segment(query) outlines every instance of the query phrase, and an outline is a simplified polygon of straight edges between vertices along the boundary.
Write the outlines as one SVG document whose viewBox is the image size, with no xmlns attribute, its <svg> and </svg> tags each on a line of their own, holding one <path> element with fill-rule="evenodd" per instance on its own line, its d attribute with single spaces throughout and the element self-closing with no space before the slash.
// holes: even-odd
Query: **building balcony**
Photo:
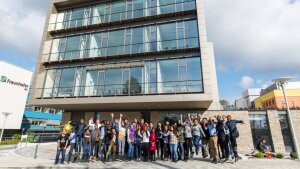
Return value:
<svg viewBox="0 0 300 169">
<path fill-rule="evenodd" d="M 64 87 L 44 88 L 40 88 L 35 90 L 35 99 L 45 99 L 68 98 L 93 97 L 111 97 L 132 96 L 155 95 L 167 95 L 186 94 L 199 93 L 203 93 L 203 87 L 202 80 L 190 80 L 188 81 L 171 81 L 167 82 L 147 83 L 136 83 L 132 82 L 128 84 L 116 84 L 102 85 L 84 86 Z"/>
<path fill-rule="evenodd" d="M 65 110 L 66 112 L 71 111 L 87 112 L 88 111 L 130 111 L 153 110 L 178 110 L 207 109 L 213 101 L 211 93 L 204 93 L 202 81 L 190 81 L 180 82 L 159 83 L 151 83 L 146 86 L 146 88 L 132 83 L 130 86 L 122 85 L 82 86 L 70 87 L 36 89 L 34 95 L 35 99 L 31 99 L 30 105 L 35 105 L 48 107 Z"/>
<path fill-rule="evenodd" d="M 135 9 L 128 7 L 126 11 L 126 5 L 133 6 L 133 5 L 123 3 L 116 12 L 113 12 L 114 5 L 109 4 L 105 4 L 98 6 L 93 5 L 92 7 L 80 8 L 75 11 L 66 12 L 64 13 L 52 14 L 50 19 L 50 23 L 48 27 L 48 31 L 51 35 L 65 33 L 72 33 L 84 30 L 91 30 L 91 29 L 108 27 L 122 24 L 126 24 L 140 22 L 155 20 L 163 19 L 173 17 L 192 15 L 196 14 L 195 1 L 193 0 L 189 0 L 189 1 L 167 4 L 145 8 L 146 7 L 140 7 Z"/>
<path fill-rule="evenodd" d="M 193 37 L 191 38 L 174 39 L 172 40 L 160 41 L 145 43 L 131 44 L 97 48 L 80 50 L 52 53 L 43 54 L 43 58 L 42 61 L 44 65 L 51 64 L 60 63 L 77 62 L 98 60 L 109 59 L 132 57 L 136 57 L 153 55 L 168 54 L 181 53 L 196 52 L 200 52 L 199 43 L 199 37 Z"/>
</svg>

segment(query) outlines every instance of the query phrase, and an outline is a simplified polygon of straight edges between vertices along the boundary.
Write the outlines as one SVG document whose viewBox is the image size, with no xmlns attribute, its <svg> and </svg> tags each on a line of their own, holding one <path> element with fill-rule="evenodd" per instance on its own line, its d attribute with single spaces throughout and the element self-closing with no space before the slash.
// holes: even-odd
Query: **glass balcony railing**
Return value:
<svg viewBox="0 0 300 169">
<path fill-rule="evenodd" d="M 174 81 L 151 83 L 141 83 L 119 84 L 100 85 L 88 86 L 83 86 L 65 87 L 43 88 L 37 89 L 35 93 L 36 93 L 35 98 L 43 98 L 80 97 L 98 97 L 121 96 L 127 96 L 146 95 L 169 94 L 193 93 L 198 93 L 203 92 L 203 87 L 202 80 L 190 80 L 188 81 Z"/>
<path fill-rule="evenodd" d="M 164 51 L 180 49 L 196 48 L 199 47 L 199 38 L 197 37 L 193 37 L 191 38 L 177 39 L 162 41 L 151 42 L 134 44 L 124 45 L 113 46 L 97 48 L 88 49 L 80 50 L 69 51 L 53 53 L 43 54 L 43 62 L 48 62 L 68 60 L 81 59 L 87 58 L 106 57 L 120 55 L 134 54 L 148 52 Z"/>
<path fill-rule="evenodd" d="M 165 14 L 192 10 L 196 9 L 195 2 L 195 0 L 188 0 L 188 1 L 169 4 L 147 8 L 138 8 L 136 9 L 119 12 L 110 12 L 112 11 L 107 12 L 106 10 L 112 10 L 109 8 L 104 8 L 100 11 L 97 11 L 97 10 L 96 6 L 93 7 L 91 11 L 96 11 L 96 12 L 92 12 L 90 13 L 94 13 L 92 17 L 84 17 L 75 19 L 65 20 L 60 22 L 50 23 L 48 29 L 48 31 L 52 31 L 64 29 L 75 28 L 90 25 L 106 23 L 125 20 L 145 17 Z M 123 9 L 126 9 L 125 5 Z M 97 13 L 97 16 L 95 16 L 96 14 Z"/>
</svg>

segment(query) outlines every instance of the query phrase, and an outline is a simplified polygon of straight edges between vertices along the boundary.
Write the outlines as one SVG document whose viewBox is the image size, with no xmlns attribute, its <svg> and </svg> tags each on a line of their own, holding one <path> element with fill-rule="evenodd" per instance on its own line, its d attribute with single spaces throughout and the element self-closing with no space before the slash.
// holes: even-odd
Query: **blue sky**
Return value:
<svg viewBox="0 0 300 169">
<path fill-rule="evenodd" d="M 203 0 L 205 9 L 207 33 L 209 41 L 214 43 L 220 98 L 232 101 L 239 98 L 242 91 L 247 88 L 252 87 L 264 87 L 270 84 L 272 79 L 281 76 L 293 76 L 295 80 L 300 80 L 300 0 L 249 0 L 245 1 L 235 0 Z M 4 60 L 28 69 L 34 71 L 35 66 L 46 15 L 48 8 L 49 0 L 4 0 L 0 2 L 0 60 Z"/>
</svg>

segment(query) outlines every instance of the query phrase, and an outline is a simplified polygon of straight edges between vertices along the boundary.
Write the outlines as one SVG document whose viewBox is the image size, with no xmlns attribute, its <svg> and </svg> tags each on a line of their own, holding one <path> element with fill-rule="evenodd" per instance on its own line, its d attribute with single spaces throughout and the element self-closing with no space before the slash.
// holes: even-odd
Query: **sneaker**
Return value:
<svg viewBox="0 0 300 169">
<path fill-rule="evenodd" d="M 70 164 L 70 161 L 67 161 L 67 164 Z"/>
<path fill-rule="evenodd" d="M 239 158 L 237 157 L 235 157 L 235 162 L 238 162 Z"/>
</svg>

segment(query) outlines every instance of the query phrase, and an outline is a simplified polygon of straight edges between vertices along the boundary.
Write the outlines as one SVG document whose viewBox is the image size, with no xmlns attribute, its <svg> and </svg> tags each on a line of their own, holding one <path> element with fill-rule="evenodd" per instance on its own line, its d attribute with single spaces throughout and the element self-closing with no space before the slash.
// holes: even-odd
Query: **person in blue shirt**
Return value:
<svg viewBox="0 0 300 169">
<path fill-rule="evenodd" d="M 74 151 L 75 151 L 75 155 L 74 158 L 73 163 L 76 162 L 77 162 L 77 147 L 76 143 L 77 137 L 77 133 L 76 135 L 77 131 L 76 128 L 73 128 L 73 130 L 69 138 L 70 146 L 69 152 L 68 155 L 68 159 L 67 163 L 69 164 L 70 163 L 73 152 Z"/>
<path fill-rule="evenodd" d="M 111 113 L 112 123 L 111 121 L 112 125 L 112 128 L 116 130 L 117 134 L 119 131 L 119 119 L 118 118 L 114 119 L 114 113 Z"/>
<path fill-rule="evenodd" d="M 218 143 L 218 135 L 217 131 L 216 126 L 213 119 L 209 119 L 208 122 L 207 128 L 208 128 L 210 136 L 210 141 L 211 151 L 212 149 L 211 154 L 211 156 L 213 159 L 212 163 L 217 164 L 219 160 Z"/>
<path fill-rule="evenodd" d="M 77 134 L 76 132 L 77 136 L 77 141 L 76 143 L 78 152 L 78 156 L 80 156 L 82 145 L 84 134 L 85 130 L 87 127 L 85 123 L 84 124 L 84 119 L 80 119 L 80 122 L 77 126 Z"/>
<path fill-rule="evenodd" d="M 105 148 L 105 142 L 106 128 L 105 121 L 102 121 L 101 124 L 100 129 L 99 127 L 100 133 L 99 145 L 98 150 L 99 158 L 104 158 L 105 156 L 106 149 Z"/>
</svg>

